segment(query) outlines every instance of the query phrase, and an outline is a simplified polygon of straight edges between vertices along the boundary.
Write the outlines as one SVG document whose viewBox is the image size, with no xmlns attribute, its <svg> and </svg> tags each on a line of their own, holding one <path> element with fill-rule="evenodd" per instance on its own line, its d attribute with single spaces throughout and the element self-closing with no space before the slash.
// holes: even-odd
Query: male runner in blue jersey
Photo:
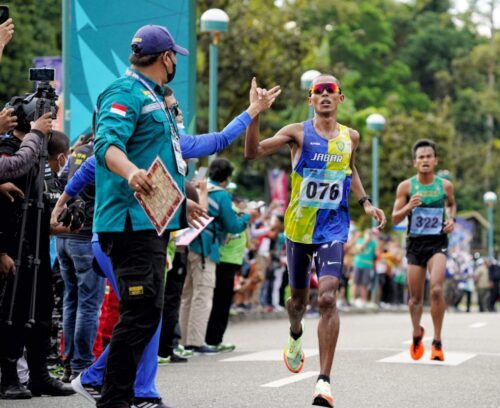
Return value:
<svg viewBox="0 0 500 408">
<path fill-rule="evenodd" d="M 284 361 L 289 370 L 296 373 L 302 370 L 304 362 L 304 354 L 302 350 L 303 318 L 309 299 L 310 264 L 314 258 L 319 281 L 319 297 L 320 319 L 318 329 L 320 360 L 320 371 L 313 398 L 313 405 L 334 407 L 330 384 L 330 375 L 339 329 L 339 318 L 336 306 L 336 296 L 341 277 L 343 258 L 343 244 L 348 240 L 349 220 L 348 194 L 351 188 L 367 214 L 380 222 L 379 229 L 386 225 L 385 212 L 373 206 L 366 194 L 355 166 L 355 153 L 360 137 L 358 132 L 337 122 L 337 108 L 344 100 L 339 80 L 331 75 L 320 75 L 313 80 L 308 102 L 314 108 L 315 116 L 313 120 L 287 125 L 270 138 L 259 143 L 259 116 L 253 119 L 246 133 L 245 155 L 246 159 L 254 159 L 275 153 L 286 144 L 290 145 L 293 171 L 291 199 L 285 215 L 285 227 L 288 267 L 292 297 L 287 300 L 287 309 L 291 326 L 289 341 L 284 353 Z M 251 95 L 251 101 L 272 92 L 257 88 Z"/>
</svg>

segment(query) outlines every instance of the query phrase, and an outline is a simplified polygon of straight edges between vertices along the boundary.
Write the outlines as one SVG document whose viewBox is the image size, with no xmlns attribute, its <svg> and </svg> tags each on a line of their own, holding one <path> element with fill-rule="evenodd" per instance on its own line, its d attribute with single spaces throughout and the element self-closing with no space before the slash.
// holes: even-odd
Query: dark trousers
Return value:
<svg viewBox="0 0 500 408">
<path fill-rule="evenodd" d="M 128 408 L 132 404 L 134 395 L 134 385 L 137 367 L 146 346 L 155 332 L 160 321 L 163 305 L 164 285 L 164 274 L 166 254 L 167 239 L 160 237 L 153 231 L 131 231 L 120 233 L 100 233 L 100 241 L 103 251 L 110 256 L 117 281 L 120 298 L 119 310 L 120 318 L 113 331 L 109 348 L 109 353 L 103 380 L 102 395 L 96 407 Z"/>
<path fill-rule="evenodd" d="M 174 257 L 172 269 L 167 274 L 164 297 L 163 316 L 159 348 L 158 354 L 162 357 L 167 357 L 172 355 L 175 344 L 175 338 L 176 328 L 178 324 L 179 316 L 179 309 L 181 301 L 181 297 L 187 271 L 186 267 L 187 257 L 187 252 L 176 252 Z"/>
<path fill-rule="evenodd" d="M 236 272 L 241 269 L 241 265 L 220 262 L 216 268 L 216 285 L 214 291 L 213 303 L 211 313 L 209 319 L 206 336 L 206 343 L 210 345 L 217 345 L 222 342 L 224 334 L 228 324 L 230 307 L 231 305 L 234 292 L 234 280 Z"/>
<path fill-rule="evenodd" d="M 40 257 L 41 261 L 36 282 L 36 294 L 34 324 L 30 329 L 24 326 L 28 321 L 30 304 L 32 299 L 33 271 L 29 266 L 28 259 L 24 258 L 21 267 L 17 272 L 18 281 L 16 293 L 13 294 L 13 278 L 0 282 L 0 295 L 1 299 L 0 314 L 0 350 L 2 370 L 2 384 L 11 384 L 17 382 L 17 372 L 8 368 L 15 367 L 15 363 L 22 355 L 25 346 L 26 348 L 31 380 L 37 382 L 47 379 L 48 374 L 46 361 L 50 346 L 50 341 L 53 304 L 54 304 L 52 282 L 52 274 L 49 261 L 48 240 L 40 242 Z M 12 297 L 13 295 L 15 301 L 11 326 L 6 325 Z"/>
<path fill-rule="evenodd" d="M 489 310 L 492 311 L 496 311 L 495 304 L 500 294 L 500 282 L 498 281 L 493 281 L 493 284 L 490 290 L 490 301 Z"/>
</svg>

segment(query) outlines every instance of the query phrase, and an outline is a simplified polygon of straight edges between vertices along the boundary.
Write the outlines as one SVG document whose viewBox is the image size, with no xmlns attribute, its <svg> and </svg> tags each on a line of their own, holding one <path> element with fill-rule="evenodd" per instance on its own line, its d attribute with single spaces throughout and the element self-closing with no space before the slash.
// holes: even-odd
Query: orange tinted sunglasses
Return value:
<svg viewBox="0 0 500 408">
<path fill-rule="evenodd" d="M 341 89 L 337 83 L 319 83 L 312 86 L 309 91 L 309 95 L 310 97 L 313 93 L 318 95 L 322 94 L 325 90 L 330 94 L 342 94 L 342 93 Z"/>
</svg>

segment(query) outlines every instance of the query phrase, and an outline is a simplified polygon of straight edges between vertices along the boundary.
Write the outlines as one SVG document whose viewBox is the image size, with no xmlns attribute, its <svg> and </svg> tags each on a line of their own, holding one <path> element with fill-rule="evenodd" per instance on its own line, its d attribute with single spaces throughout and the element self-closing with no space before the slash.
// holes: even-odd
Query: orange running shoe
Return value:
<svg viewBox="0 0 500 408">
<path fill-rule="evenodd" d="M 442 345 L 441 341 L 433 340 L 432 345 L 431 360 L 438 361 L 444 361 L 444 354 L 442 349 Z"/>
<path fill-rule="evenodd" d="M 424 353 L 424 346 L 422 340 L 424 336 L 425 332 L 424 328 L 421 325 L 421 335 L 416 337 L 413 337 L 413 339 L 412 343 L 410 347 L 410 354 L 413 360 L 417 360 L 421 359 Z"/>
</svg>

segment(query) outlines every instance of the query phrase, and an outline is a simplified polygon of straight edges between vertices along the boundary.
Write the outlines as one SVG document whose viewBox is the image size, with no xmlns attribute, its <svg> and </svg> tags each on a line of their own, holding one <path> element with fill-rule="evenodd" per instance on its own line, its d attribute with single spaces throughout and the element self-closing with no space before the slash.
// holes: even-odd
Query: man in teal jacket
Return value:
<svg viewBox="0 0 500 408">
<path fill-rule="evenodd" d="M 238 215 L 232 207 L 232 197 L 225 189 L 230 180 L 234 168 L 228 160 L 220 158 L 213 161 L 209 167 L 208 208 L 208 215 L 215 218 L 190 246 L 187 263 L 187 274 L 183 290 L 180 311 L 180 319 L 182 343 L 186 348 L 198 353 L 218 352 L 218 348 L 206 346 L 205 341 L 206 331 L 211 310 L 216 277 L 216 265 L 219 261 L 219 248 L 224 241 L 228 233 L 236 234 L 246 230 L 250 218 L 249 214 Z"/>
<path fill-rule="evenodd" d="M 117 280 L 120 297 L 120 318 L 114 329 L 104 377 L 101 397 L 97 404 L 99 408 L 119 408 L 131 406 L 134 402 L 134 384 L 137 366 L 145 347 L 157 329 L 162 313 L 165 258 L 168 233 L 158 237 L 150 221 L 134 196 L 134 191 L 149 195 L 153 190 L 153 184 L 146 171 L 158 155 L 179 187 L 183 192 L 186 166 L 180 152 L 178 129 L 171 114 L 163 105 L 163 85 L 172 80 L 175 73 L 177 54 L 187 55 L 188 51 L 178 45 L 165 27 L 147 25 L 138 30 L 132 40 L 131 67 L 124 76 L 116 80 L 101 93 L 97 102 L 95 123 L 96 197 L 93 231 L 99 233 L 102 250 L 111 258 Z M 187 226 L 186 213 L 184 206 L 173 217 L 168 228 L 174 230 Z"/>
</svg>

